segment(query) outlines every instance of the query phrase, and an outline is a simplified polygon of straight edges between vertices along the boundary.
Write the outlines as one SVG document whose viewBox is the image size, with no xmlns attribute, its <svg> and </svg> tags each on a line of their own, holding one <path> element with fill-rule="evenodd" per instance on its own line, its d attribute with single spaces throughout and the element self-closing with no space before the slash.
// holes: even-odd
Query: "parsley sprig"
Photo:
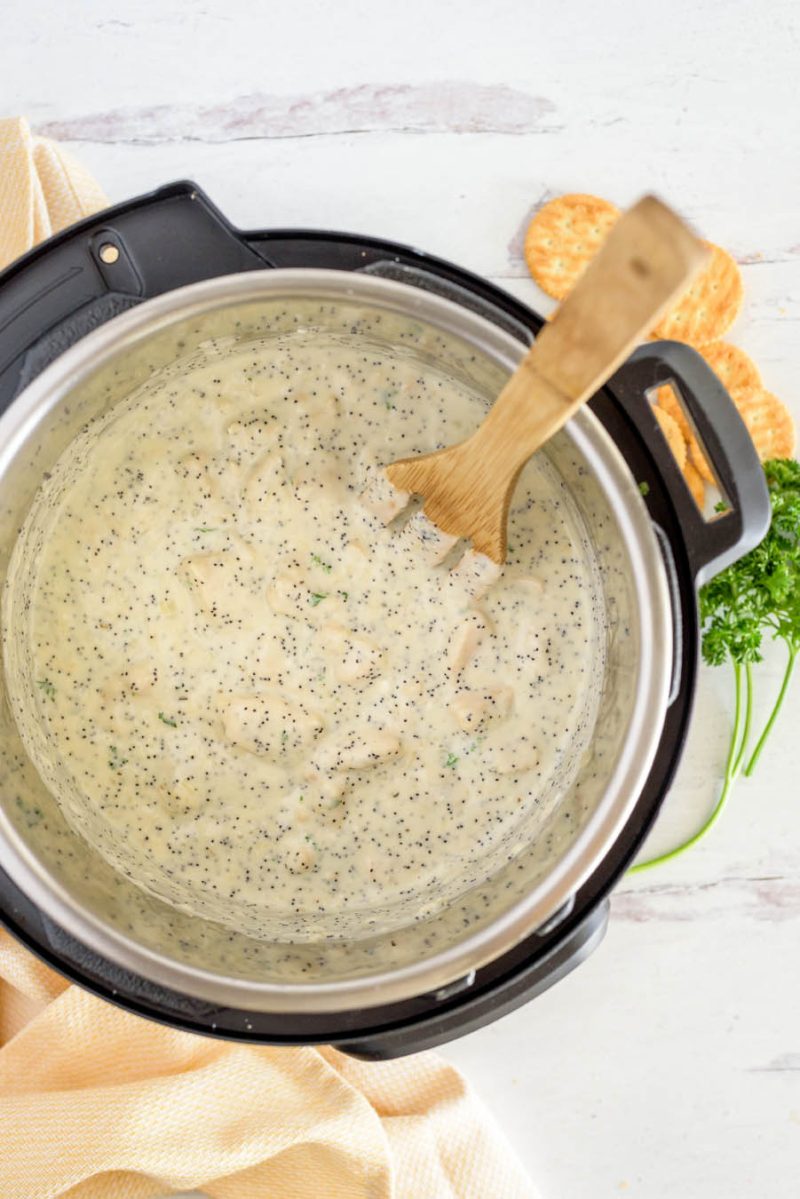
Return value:
<svg viewBox="0 0 800 1199">
<path fill-rule="evenodd" d="M 728 567 L 700 590 L 703 659 L 713 667 L 730 661 L 734 677 L 734 718 L 721 791 L 715 807 L 698 832 L 672 850 L 632 867 L 634 873 L 675 858 L 703 838 L 721 816 L 737 777 L 752 775 L 783 706 L 800 652 L 800 463 L 791 459 L 776 459 L 763 464 L 773 512 L 770 527 L 762 542 L 742 559 Z M 784 673 L 773 707 L 755 744 L 751 747 L 754 689 L 754 665 L 761 661 L 764 635 L 783 641 L 788 653 Z"/>
</svg>

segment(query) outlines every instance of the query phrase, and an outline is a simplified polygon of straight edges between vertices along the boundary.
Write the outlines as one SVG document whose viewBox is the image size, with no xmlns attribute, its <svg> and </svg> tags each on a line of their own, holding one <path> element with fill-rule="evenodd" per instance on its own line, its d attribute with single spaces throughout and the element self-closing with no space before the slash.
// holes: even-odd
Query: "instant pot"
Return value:
<svg viewBox="0 0 800 1199">
<path fill-rule="evenodd" d="M 577 787 L 582 801 L 567 828 L 557 814 L 542 832 L 554 846 L 546 871 L 533 869 L 521 848 L 496 874 L 503 902 L 482 919 L 466 919 L 466 900 L 443 916 L 351 945 L 346 961 L 335 937 L 302 946 L 267 946 L 179 911 L 116 872 L 70 830 L 35 769 L 4 689 L 0 733 L 0 918 L 10 931 L 53 967 L 88 989 L 136 1013 L 196 1032 L 274 1044 L 327 1042 L 361 1057 L 385 1058 L 421 1050 L 475 1029 L 536 996 L 580 963 L 601 941 L 608 918 L 608 894 L 642 844 L 676 771 L 690 719 L 698 660 L 697 586 L 756 545 L 769 527 L 770 507 L 763 474 L 749 437 L 729 397 L 699 355 L 679 343 L 654 342 L 641 346 L 546 451 L 580 506 L 602 564 L 609 619 L 608 668 L 593 745 L 581 761 Z M 19 531 L 39 486 L 66 445 L 86 423 L 170 360 L 221 339 L 263 338 L 319 323 L 341 335 L 393 338 L 464 378 L 491 399 L 542 325 L 542 318 L 491 284 L 457 267 L 408 247 L 356 235 L 307 230 L 236 231 L 194 184 L 180 182 L 98 214 L 49 240 L 0 275 L 0 559 L 5 580 Z M 667 382 L 678 390 L 718 480 L 727 507 L 707 517 L 699 511 L 658 428 L 647 394 Z M 6 675 L 15 668 L 13 605 L 5 604 Z"/>
</svg>

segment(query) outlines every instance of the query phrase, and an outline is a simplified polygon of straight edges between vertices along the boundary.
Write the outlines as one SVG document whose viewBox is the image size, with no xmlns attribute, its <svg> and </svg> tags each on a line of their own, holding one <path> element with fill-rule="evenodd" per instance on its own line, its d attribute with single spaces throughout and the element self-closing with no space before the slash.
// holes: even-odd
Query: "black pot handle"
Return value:
<svg viewBox="0 0 800 1199">
<path fill-rule="evenodd" d="M 662 340 L 639 347 L 609 382 L 609 387 L 647 443 L 670 494 L 683 529 L 690 567 L 699 585 L 756 546 L 769 528 L 771 507 L 763 470 L 743 420 L 722 384 L 698 352 L 683 343 Z M 672 385 L 699 440 L 727 506 L 725 510 L 706 517 L 698 509 L 658 426 L 651 404 L 646 399 L 649 392 L 665 384 Z"/>
<path fill-rule="evenodd" d="M 33 249 L 0 274 L 0 411 L 54 359 L 94 328 L 144 300 L 182 286 L 219 275 L 278 267 L 310 267 L 349 270 L 416 272 L 404 281 L 423 285 L 463 289 L 465 278 L 471 285 L 470 306 L 477 307 L 482 300 L 492 308 L 493 318 L 523 340 L 530 340 L 526 322 L 511 314 L 516 304 L 509 296 L 502 312 L 492 285 L 439 259 L 389 241 L 323 230 L 266 230 L 246 232 L 234 227 L 196 184 L 183 180 L 107 209 L 72 226 Z"/>
<path fill-rule="evenodd" d="M 194 183 L 178 182 L 100 212 L 72 226 L 33 249 L 0 274 L 0 411 L 51 361 L 94 328 L 140 302 L 180 286 L 222 274 L 264 268 L 270 265 Z"/>
<path fill-rule="evenodd" d="M 607 899 L 598 904 L 564 936 L 556 939 L 544 954 L 523 954 L 521 962 L 510 969 L 508 975 L 484 985 L 479 970 L 470 987 L 456 992 L 451 1005 L 444 998 L 439 1009 L 436 997 L 432 997 L 430 1006 L 418 1015 L 409 1012 L 401 1022 L 360 1035 L 355 1041 L 334 1041 L 338 1049 L 362 1060 L 386 1060 L 421 1052 L 477 1030 L 522 1006 L 557 983 L 590 956 L 604 938 L 609 918 L 609 904 Z"/>
</svg>

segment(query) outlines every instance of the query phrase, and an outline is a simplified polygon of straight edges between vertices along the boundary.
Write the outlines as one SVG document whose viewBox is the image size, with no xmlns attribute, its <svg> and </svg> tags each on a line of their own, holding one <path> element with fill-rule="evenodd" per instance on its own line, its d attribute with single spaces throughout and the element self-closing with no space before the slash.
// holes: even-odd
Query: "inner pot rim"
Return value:
<svg viewBox="0 0 800 1199">
<path fill-rule="evenodd" d="M 78 901 L 49 873 L 0 807 L 0 860 L 11 878 L 49 918 L 91 949 L 121 966 L 180 993 L 247 1010 L 321 1013 L 382 1005 L 433 992 L 502 955 L 551 919 L 586 881 L 627 821 L 655 756 L 668 700 L 672 655 L 671 601 L 664 562 L 642 496 L 618 449 L 595 416 L 583 406 L 564 430 L 592 469 L 612 507 L 630 562 L 640 645 L 633 706 L 621 751 L 600 804 L 562 858 L 541 882 L 503 914 L 455 944 L 420 961 L 385 972 L 332 982 L 286 983 L 260 982 L 200 969 L 146 947 L 111 926 Z M 394 280 L 335 270 L 300 268 L 241 273 L 192 284 L 145 302 L 94 330 L 52 363 L 16 398 L 0 419 L 0 476 L 4 473 L 39 421 L 86 379 L 156 333 L 216 310 L 263 300 L 331 299 L 367 305 L 423 321 L 467 342 L 510 373 L 528 347 L 492 323 L 449 300 Z M 643 633 L 642 620 L 648 620 L 651 629 Z"/>
</svg>

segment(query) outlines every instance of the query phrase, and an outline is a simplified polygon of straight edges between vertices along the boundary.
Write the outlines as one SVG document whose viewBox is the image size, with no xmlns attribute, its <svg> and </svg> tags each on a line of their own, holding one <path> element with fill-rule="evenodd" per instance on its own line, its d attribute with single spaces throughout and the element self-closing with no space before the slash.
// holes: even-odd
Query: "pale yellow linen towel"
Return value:
<svg viewBox="0 0 800 1199">
<path fill-rule="evenodd" d="M 459 1072 L 432 1053 L 388 1063 L 359 1063 L 331 1049 L 255 1047 L 208 1039 L 157 1025 L 115 1008 L 60 978 L 0 929 L 0 1199 L 146 1199 L 198 1187 L 214 1199 L 534 1199 L 535 1192 L 487 1112 L 472 1095 Z M 32 136 L 24 119 L 0 121 L 0 268 L 44 237 L 107 203 L 94 180 L 56 145 Z"/>
<path fill-rule="evenodd" d="M 67 153 L 48 139 L 33 136 L 24 118 L 0 119 L 0 269 L 44 238 L 108 205 L 108 200 L 91 175 Z"/>
</svg>

